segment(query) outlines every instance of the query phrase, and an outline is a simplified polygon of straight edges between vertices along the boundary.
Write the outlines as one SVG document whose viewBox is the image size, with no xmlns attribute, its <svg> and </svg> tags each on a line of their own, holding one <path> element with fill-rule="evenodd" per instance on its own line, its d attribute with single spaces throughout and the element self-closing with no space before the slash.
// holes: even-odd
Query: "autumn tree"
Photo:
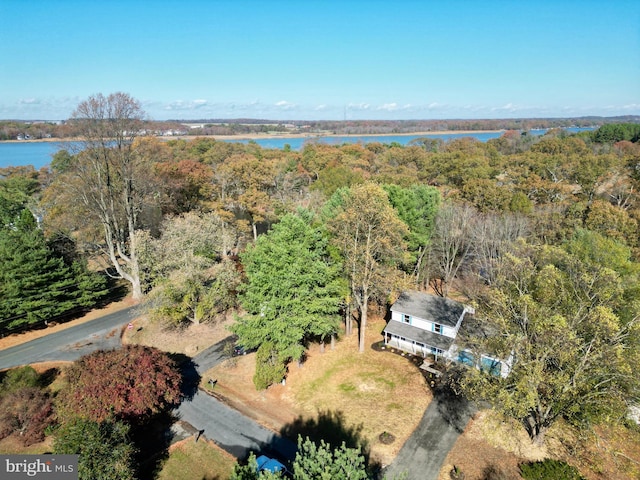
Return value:
<svg viewBox="0 0 640 480">
<path fill-rule="evenodd" d="M 145 308 L 152 317 L 176 325 L 213 321 L 222 313 L 236 306 L 236 292 L 240 282 L 240 274 L 235 263 L 230 256 L 238 247 L 240 239 L 234 226 L 213 213 L 200 213 L 191 212 L 178 216 L 166 218 L 162 225 L 160 238 L 153 238 L 147 233 L 137 235 L 140 259 L 144 267 L 144 284 L 151 289 L 145 301 Z"/>
<path fill-rule="evenodd" d="M 582 258 L 556 247 L 522 245 L 519 250 L 505 256 L 501 277 L 481 300 L 479 312 L 492 335 L 477 337 L 478 353 L 493 353 L 510 365 L 510 372 L 507 378 L 486 374 L 474 369 L 468 370 L 464 384 L 468 395 L 490 401 L 494 408 L 506 416 L 520 421 L 533 441 L 541 443 L 548 428 L 561 418 L 580 427 L 588 427 L 604 419 L 619 419 L 625 417 L 628 403 L 640 393 L 640 382 L 635 371 L 640 361 L 640 331 L 638 302 L 634 302 L 631 313 L 622 300 L 629 280 L 607 266 L 589 261 L 583 249 L 573 248 Z"/>
<path fill-rule="evenodd" d="M 365 335 L 369 303 L 372 298 L 384 299 L 397 284 L 398 275 L 396 267 L 402 260 L 405 248 L 404 238 L 408 233 L 407 227 L 398 217 L 396 212 L 389 202 L 387 193 L 379 186 L 370 182 L 355 186 L 348 190 L 339 190 L 334 194 L 332 210 L 328 222 L 328 226 L 333 236 L 333 242 L 340 251 L 343 258 L 345 275 L 349 283 L 351 298 L 358 310 L 360 323 L 359 350 L 362 354 L 365 350 Z M 346 321 L 348 330 L 350 318 Z"/>
<path fill-rule="evenodd" d="M 163 201 L 163 212 L 177 214 L 190 211 L 206 204 L 212 194 L 212 181 L 213 171 L 210 165 L 205 164 L 200 156 L 193 158 L 189 155 L 182 153 L 174 158 L 174 153 L 169 145 L 163 140 L 145 138 L 137 140 L 137 150 L 145 156 L 155 160 L 155 172 L 163 183 L 163 189 L 166 197 Z"/>
<path fill-rule="evenodd" d="M 29 203 L 35 204 L 34 196 L 39 191 L 41 186 L 38 180 L 38 174 L 32 166 L 26 167 L 10 167 L 0 168 L 0 228 L 8 226 L 17 220 L 23 209 L 25 209 Z"/>
<path fill-rule="evenodd" d="M 274 217 L 273 206 L 270 196 L 274 188 L 274 177 L 273 162 L 263 160 L 255 156 L 246 153 L 233 155 L 224 162 L 216 166 L 213 177 L 215 201 L 220 208 L 233 214 L 238 218 L 243 217 L 248 221 L 254 240 L 257 239 L 257 228 L 258 224 Z"/>
<path fill-rule="evenodd" d="M 137 153 L 135 140 L 141 133 L 144 114 L 140 103 L 127 94 L 118 92 L 105 97 L 101 94 L 92 96 L 79 104 L 70 120 L 81 135 L 80 149 L 57 176 L 49 191 L 46 201 L 50 216 L 61 211 L 62 215 L 71 213 L 84 222 L 97 222 L 102 233 L 102 243 L 115 275 L 130 283 L 134 299 L 140 299 L 143 294 L 140 277 L 140 269 L 135 239 L 135 232 L 144 227 L 143 213 L 151 211 L 158 200 L 158 191 L 152 174 L 153 170 L 151 159 Z"/>
<path fill-rule="evenodd" d="M 339 325 L 339 309 L 342 296 L 338 265 L 328 254 L 328 238 L 322 228 L 313 224 L 313 217 L 309 212 L 301 211 L 297 214 L 287 214 L 266 234 L 261 237 L 240 256 L 247 278 L 247 283 L 240 297 L 241 303 L 247 313 L 231 328 L 245 347 L 258 348 L 258 357 L 263 360 L 257 362 L 254 380 L 258 388 L 266 388 L 269 384 L 282 380 L 285 371 L 283 366 L 291 360 L 298 360 L 302 358 L 307 342 L 315 339 L 323 341 L 336 333 Z M 267 370 L 272 373 L 264 375 Z"/>
<path fill-rule="evenodd" d="M 168 408 L 177 405 L 181 398 L 181 377 L 176 365 L 166 354 L 154 348 L 136 345 L 129 345 L 118 349 L 107 351 L 101 350 L 82 357 L 71 365 L 66 371 L 67 383 L 58 396 L 58 410 L 69 416 L 76 416 L 98 422 L 116 419 L 137 423 L 143 423 Z"/>
</svg>

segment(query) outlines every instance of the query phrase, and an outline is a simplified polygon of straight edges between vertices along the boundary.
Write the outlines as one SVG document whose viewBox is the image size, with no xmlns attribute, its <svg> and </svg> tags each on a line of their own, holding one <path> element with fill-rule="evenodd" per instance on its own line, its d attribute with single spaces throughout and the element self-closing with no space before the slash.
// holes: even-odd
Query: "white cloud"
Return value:
<svg viewBox="0 0 640 480">
<path fill-rule="evenodd" d="M 297 106 L 295 103 L 290 102 L 282 100 L 283 101 L 276 102 L 275 105 L 276 106 L 282 109 L 287 110 L 294 108 Z"/>
<path fill-rule="evenodd" d="M 500 107 L 494 107 L 490 110 L 495 111 L 499 111 L 514 112 L 521 109 L 521 108 L 517 106 L 510 102 Z"/>
<path fill-rule="evenodd" d="M 377 107 L 377 110 L 381 110 L 392 111 L 397 110 L 398 106 L 397 107 L 397 103 L 393 102 L 393 103 L 382 104 L 384 105 Z"/>
<path fill-rule="evenodd" d="M 178 100 L 165 105 L 164 110 L 180 111 L 186 111 L 199 109 L 208 105 L 208 101 L 201 99 L 197 99 L 188 101 Z"/>
<path fill-rule="evenodd" d="M 42 102 L 38 99 L 34 98 L 28 98 L 26 99 L 20 99 L 18 103 L 22 105 L 28 105 L 39 104 Z"/>
<path fill-rule="evenodd" d="M 359 103 L 357 104 L 353 103 L 349 103 L 348 105 L 347 103 L 347 108 L 351 110 L 369 110 L 370 108 L 370 104 L 366 103 Z"/>
</svg>

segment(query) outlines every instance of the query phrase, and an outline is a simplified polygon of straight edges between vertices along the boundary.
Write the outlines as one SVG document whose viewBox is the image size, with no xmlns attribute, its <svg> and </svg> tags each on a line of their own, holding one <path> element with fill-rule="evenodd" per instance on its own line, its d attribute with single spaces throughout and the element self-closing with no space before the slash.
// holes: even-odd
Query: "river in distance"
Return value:
<svg viewBox="0 0 640 480">
<path fill-rule="evenodd" d="M 378 142 L 386 144 L 397 143 L 401 145 L 407 145 L 414 139 L 426 137 L 446 141 L 464 137 L 471 137 L 484 142 L 501 136 L 504 132 L 490 132 L 455 133 L 412 135 L 373 135 L 351 136 L 286 137 L 250 139 L 233 139 L 224 141 L 246 143 L 253 141 L 265 149 L 283 149 L 287 144 L 293 150 L 300 150 L 307 142 L 318 142 L 331 145 L 340 145 L 346 143 L 367 143 Z M 33 165 L 37 170 L 50 164 L 53 155 L 61 149 L 67 149 L 73 143 L 69 142 L 0 142 L 0 167 Z M 530 134 L 543 135 L 547 130 L 531 130 Z M 588 128 L 568 128 L 567 131 L 574 132 L 592 129 Z"/>
</svg>

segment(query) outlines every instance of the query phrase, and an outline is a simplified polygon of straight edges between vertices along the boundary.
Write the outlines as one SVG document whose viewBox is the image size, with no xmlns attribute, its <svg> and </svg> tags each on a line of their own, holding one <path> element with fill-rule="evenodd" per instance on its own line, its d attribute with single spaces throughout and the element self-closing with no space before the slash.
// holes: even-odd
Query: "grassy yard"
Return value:
<svg viewBox="0 0 640 480">
<path fill-rule="evenodd" d="M 338 342 L 334 351 L 327 346 L 325 352 L 321 353 L 318 345 L 312 345 L 303 366 L 290 365 L 285 385 L 274 385 L 265 391 L 256 391 L 251 379 L 255 370 L 255 354 L 230 359 L 203 375 L 203 388 L 210 377 L 218 380 L 214 393 L 241 411 L 274 430 L 296 438 L 298 433 L 305 435 L 318 434 L 336 440 L 354 441 L 359 440 L 369 446 L 372 460 L 384 464 L 390 463 L 420 420 L 431 399 L 431 393 L 418 369 L 407 358 L 388 352 L 378 352 L 369 348 L 361 355 L 357 350 L 357 339 L 355 334 Z M 385 322 L 379 318 L 371 320 L 367 333 L 369 345 L 379 340 Z M 389 445 L 379 440 L 382 433 L 391 434 L 395 439 Z"/>
<path fill-rule="evenodd" d="M 321 436 L 330 440 L 363 441 L 368 446 L 373 461 L 385 464 L 391 462 L 420 419 L 431 398 L 431 394 L 421 374 L 407 358 L 388 352 L 377 352 L 369 348 L 362 354 L 357 353 L 357 339 L 355 335 L 338 341 L 335 349 L 320 353 L 318 345 L 312 345 L 303 366 L 290 365 L 286 385 L 275 385 L 264 391 L 256 391 L 251 379 L 255 370 L 255 353 L 231 359 L 203 375 L 203 389 L 209 377 L 219 380 L 212 393 L 271 429 L 295 437 L 298 433 Z M 594 435 L 578 436 L 574 430 L 562 425 L 551 430 L 543 449 L 533 448 L 520 425 L 501 421 L 488 411 L 482 411 L 474 418 L 449 454 L 440 474 L 440 480 L 446 480 L 453 465 L 460 466 L 469 478 L 483 478 L 486 467 L 497 466 L 510 478 L 518 478 L 518 462 L 548 457 L 563 459 L 577 466 L 588 480 L 627 480 L 640 478 L 640 428 L 598 427 Z M 236 460 L 204 438 L 196 442 L 191 439 L 173 445 L 158 477 L 162 480 L 227 480 Z M 181 331 L 168 331 L 141 318 L 134 321 L 135 328 L 125 332 L 125 343 L 144 343 L 168 351 L 192 355 L 227 336 L 230 319 L 221 324 L 193 326 Z M 0 453 L 43 453 L 52 451 L 52 438 L 25 449 L 15 437 L 0 440 Z M 373 318 L 368 329 L 368 346 L 378 340 L 384 323 L 381 318 Z M 62 370 L 63 364 L 44 364 L 34 365 L 39 372 Z M 59 389 L 62 376 L 57 376 L 50 387 L 54 392 Z M 391 434 L 392 441 L 389 445 L 381 441 L 381 433 Z"/>
<path fill-rule="evenodd" d="M 197 442 L 190 438 L 172 446 L 169 451 L 169 456 L 165 462 L 157 478 L 159 480 L 227 480 L 232 472 L 235 464 L 236 459 L 212 443 L 202 439 Z"/>
</svg>

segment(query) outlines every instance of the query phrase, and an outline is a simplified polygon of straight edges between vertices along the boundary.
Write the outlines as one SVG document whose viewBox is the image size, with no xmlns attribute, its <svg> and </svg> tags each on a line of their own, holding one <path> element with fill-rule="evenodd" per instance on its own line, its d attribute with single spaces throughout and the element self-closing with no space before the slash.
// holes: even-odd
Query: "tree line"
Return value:
<svg viewBox="0 0 640 480">
<path fill-rule="evenodd" d="M 638 116 L 604 117 L 593 116 L 573 118 L 498 119 L 485 119 L 469 120 L 459 119 L 437 120 L 382 120 L 306 121 L 296 120 L 284 122 L 265 119 L 192 119 L 188 129 L 184 124 L 184 120 L 175 120 L 159 121 L 144 119 L 144 130 L 150 134 L 163 135 L 168 132 L 172 134 L 208 136 L 213 135 L 249 135 L 279 132 L 284 133 L 297 133 L 296 132 L 369 135 L 382 134 L 404 134 L 417 132 L 456 131 L 511 130 L 527 131 L 534 129 L 542 129 L 580 127 L 625 124 L 638 121 Z M 29 121 L 5 120 L 0 122 L 0 141 L 23 139 L 39 140 L 53 138 L 68 139 L 77 137 L 82 133 L 75 129 L 75 125 L 65 120 L 53 121 Z"/>
<path fill-rule="evenodd" d="M 485 398 L 506 415 L 520 420 L 533 439 L 541 440 L 547 428 L 559 417 L 585 427 L 606 417 L 621 420 L 638 392 L 638 380 L 631 373 L 639 360 L 638 244 L 640 148 L 631 125 L 573 135 L 559 128 L 539 137 L 512 131 L 485 143 L 467 137 L 447 142 L 423 138 L 408 146 L 381 143 L 330 145 L 310 141 L 298 152 L 216 141 L 211 138 L 163 141 L 139 135 L 144 114 L 138 101 L 123 93 L 106 96 L 96 95 L 81 103 L 70 121 L 85 140 L 78 151 L 57 153 L 37 208 L 42 210 L 45 237 L 63 234 L 75 240 L 83 253 L 101 259 L 108 275 L 123 278 L 154 319 L 174 325 L 213 321 L 230 309 L 241 313 L 234 329 L 245 346 L 258 348 L 255 384 L 260 389 L 285 378 L 288 364 L 302 359 L 309 342 L 333 342 L 336 336 L 359 327 L 359 349 L 364 350 L 364 330 L 371 304 L 388 305 L 402 289 L 431 289 L 441 296 L 457 295 L 476 305 L 481 329 L 495 334 L 465 339 L 470 349 L 493 351 L 512 361 L 512 374 L 505 380 L 468 370 L 457 385 L 475 398 Z"/>
</svg>

